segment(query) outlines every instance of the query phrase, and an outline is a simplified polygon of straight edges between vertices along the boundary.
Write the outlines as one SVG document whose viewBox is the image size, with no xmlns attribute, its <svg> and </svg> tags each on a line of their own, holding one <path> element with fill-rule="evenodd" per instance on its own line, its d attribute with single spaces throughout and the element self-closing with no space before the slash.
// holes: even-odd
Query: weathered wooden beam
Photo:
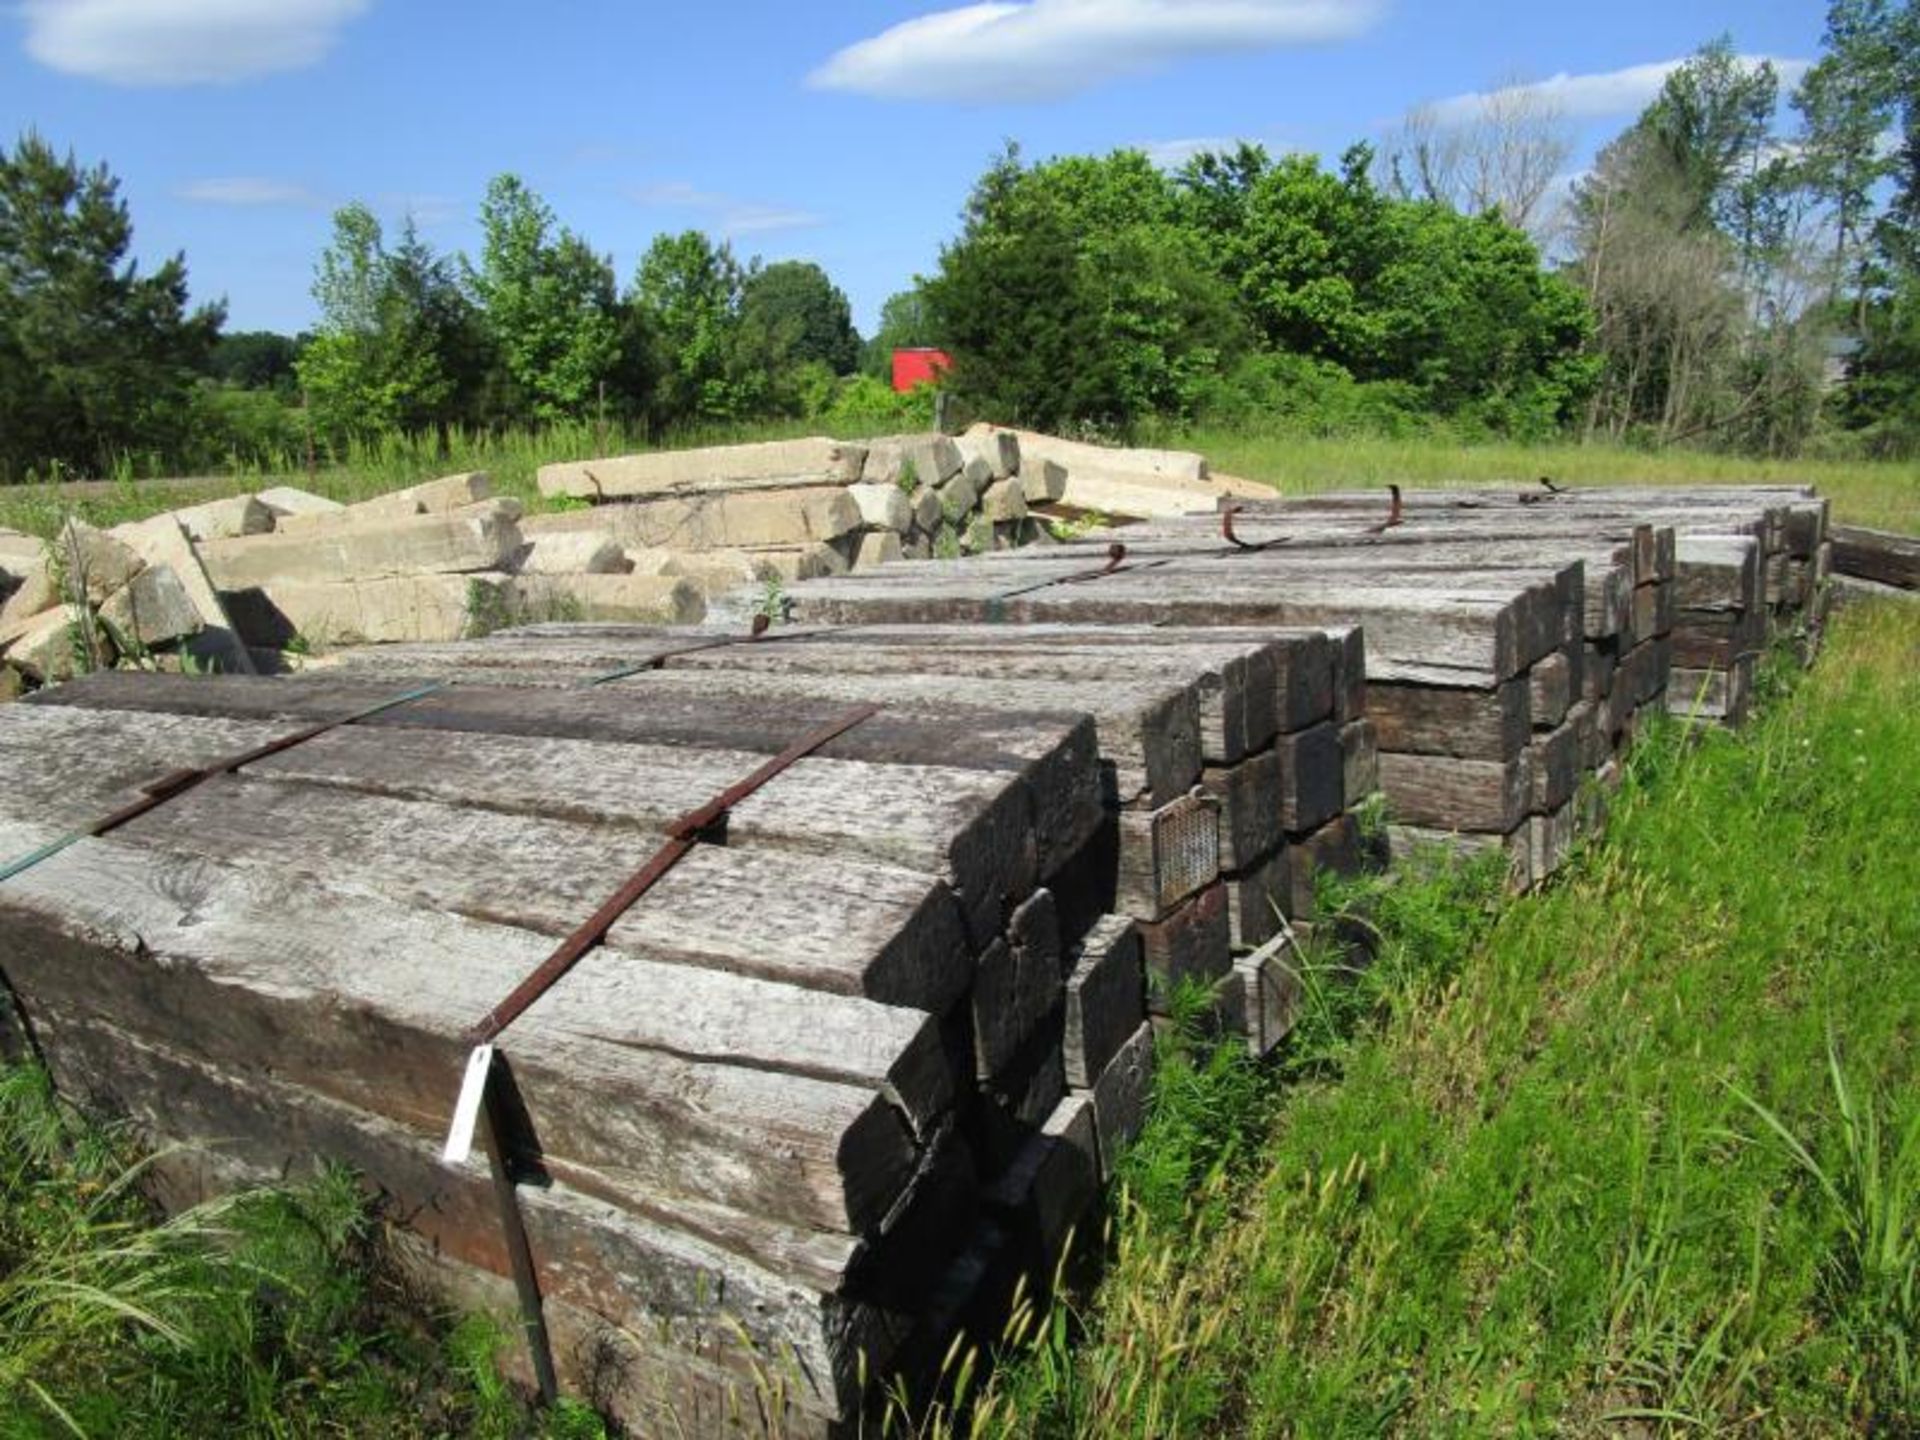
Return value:
<svg viewBox="0 0 1920 1440">
<path fill-rule="evenodd" d="M 1854 526 L 1835 526 L 1832 531 L 1832 565 L 1835 573 L 1908 590 L 1920 589 L 1920 537 Z"/>
<path fill-rule="evenodd" d="M 1396 823 L 1443 829 L 1505 834 L 1523 823 L 1531 808 L 1533 786 L 1531 753 L 1524 749 L 1512 759 L 1500 761 L 1383 752 L 1380 758 L 1381 788 Z"/>
<path fill-rule="evenodd" d="M 505 994 L 552 949 L 541 936 L 317 887 L 308 877 L 165 854 L 121 840 L 85 840 L 6 882 L 0 901 L 0 970 L 24 1003 L 106 1020 L 141 1015 L 145 1029 L 209 1063 L 260 1071 L 428 1132 L 444 1126 L 465 1058 L 464 1032 L 489 1000 Z M 545 1150 L 627 1186 L 726 1205 L 775 1219 L 856 1233 L 878 1226 L 912 1180 L 919 1154 L 904 1114 L 872 1087 L 721 1062 L 646 1043 L 625 962 L 583 963 L 518 1022 L 508 1046 L 528 1107 L 541 1118 Z M 9 854 L 51 837 L 46 828 L 5 823 L 0 838 Z M 782 989 L 783 1004 L 760 1007 L 767 1024 L 799 992 Z"/>
<path fill-rule="evenodd" d="M 1446 755 L 1491 760 L 1507 760 L 1525 746 L 1531 725 L 1530 681 L 1517 676 L 1490 690 L 1447 686 L 1369 682 L 1367 712 L 1382 752 Z"/>
</svg>

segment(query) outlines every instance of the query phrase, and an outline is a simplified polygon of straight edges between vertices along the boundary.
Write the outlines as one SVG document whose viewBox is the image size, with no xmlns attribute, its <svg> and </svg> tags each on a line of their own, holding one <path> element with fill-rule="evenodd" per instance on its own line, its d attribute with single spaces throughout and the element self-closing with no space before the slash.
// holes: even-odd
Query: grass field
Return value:
<svg viewBox="0 0 1920 1440">
<path fill-rule="evenodd" d="M 1313 1009 L 1281 1085 L 1227 1056 L 1176 1065 L 1127 1174 L 1107 1281 L 1079 1304 L 1027 1322 L 958 1434 L 1059 1436 L 1294 1435 L 1913 1434 L 1920 1421 L 1920 846 L 1920 606 L 1846 614 L 1817 670 L 1745 732 L 1689 748 L 1669 729 L 1638 750 L 1607 837 L 1543 893 L 1493 908 L 1482 876 L 1451 871 L 1391 887 L 1378 904 L 1381 960 L 1339 1003 L 1360 1025 L 1324 1024 Z"/>
<path fill-rule="evenodd" d="M 1427 487 L 1456 483 L 1511 483 L 1530 486 L 1541 473 L 1575 486 L 1605 484 L 1812 483 L 1833 499 L 1838 519 L 1920 533 L 1920 463 L 1771 462 L 1685 450 L 1650 453 L 1607 446 L 1452 444 L 1436 440 L 1333 439 L 1212 429 L 1155 435 L 1153 442 L 1198 450 L 1220 471 L 1274 484 L 1284 494 L 1381 485 L 1390 480 Z M 97 524 L 121 523 L 176 506 L 279 484 L 298 485 L 347 503 L 450 472 L 488 469 L 500 493 L 515 496 L 535 512 L 546 506 L 534 484 L 540 464 L 645 449 L 637 435 L 582 424 L 499 436 L 454 434 L 446 443 L 399 439 L 360 448 L 342 465 L 171 482 L 91 482 L 80 486 L 0 486 L 0 526 L 49 534 L 68 509 Z M 670 442 L 680 447 L 809 434 L 807 421 L 690 430 Z"/>
</svg>

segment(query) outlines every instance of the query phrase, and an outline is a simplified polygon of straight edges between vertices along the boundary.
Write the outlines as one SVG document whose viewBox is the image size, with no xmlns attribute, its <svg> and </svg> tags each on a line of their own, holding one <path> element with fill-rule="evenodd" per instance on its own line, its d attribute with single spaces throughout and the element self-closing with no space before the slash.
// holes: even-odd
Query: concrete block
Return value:
<svg viewBox="0 0 1920 1440">
<path fill-rule="evenodd" d="M 450 475 L 370 499 L 348 508 L 363 516 L 400 516 L 444 513 L 493 498 L 493 486 L 489 472 L 479 471 Z"/>
<path fill-rule="evenodd" d="M 1028 503 L 1037 504 L 1058 502 L 1064 496 L 1067 483 L 1067 472 L 1065 467 L 1054 461 L 1035 457 L 1023 457 L 1019 478 Z"/>
<path fill-rule="evenodd" d="M 1027 516 L 1027 503 L 1023 488 L 1019 481 L 1003 479 L 988 486 L 981 494 L 980 507 L 983 514 L 991 521 L 999 523 L 1021 520 Z"/>
<path fill-rule="evenodd" d="M 77 598 L 83 579 L 86 597 L 94 606 L 102 603 L 109 595 L 125 586 L 145 564 L 138 552 L 118 537 L 74 519 L 69 519 L 57 543 L 57 566 L 64 571 L 66 588 Z"/>
<path fill-rule="evenodd" d="M 0 607 L 0 630 L 37 616 L 59 603 L 60 597 L 44 551 L 38 557 L 18 562 L 19 570 L 10 570 L 17 578 L 18 582 Z"/>
<path fill-rule="evenodd" d="M 912 493 L 911 502 L 914 526 L 929 534 L 935 532 L 944 518 L 944 510 L 939 492 L 931 486 L 921 486 Z"/>
<path fill-rule="evenodd" d="M 523 544 L 519 529 L 504 511 L 492 509 L 462 515 L 424 515 L 362 522 L 297 533 L 280 533 L 208 542 L 199 551 L 216 586 L 225 592 L 286 583 L 325 584 L 402 577 L 504 570 Z"/>
<path fill-rule="evenodd" d="M 0 628 L 0 650 L 9 665 L 28 677 L 43 684 L 72 677 L 77 672 L 75 639 L 68 607 L 62 605 L 9 627 Z"/>
<path fill-rule="evenodd" d="M 861 480 L 867 448 L 822 437 L 651 453 L 542 466 L 536 479 L 542 494 L 599 500 L 762 489 L 787 489 L 819 485 L 843 486 Z"/>
<path fill-rule="evenodd" d="M 750 558 L 759 581 L 777 579 L 784 583 L 807 579 L 839 576 L 849 572 L 849 559 L 836 546 L 826 543 L 811 543 L 806 545 L 750 547 L 741 552 Z"/>
<path fill-rule="evenodd" d="M 488 472 L 466 472 L 395 491 L 334 510 L 312 509 L 278 517 L 275 529 L 282 534 L 329 533 L 341 527 L 353 527 L 426 515 L 449 515 L 491 500 L 492 483 Z"/>
<path fill-rule="evenodd" d="M 522 531 L 529 537 L 569 531 L 594 530 L 610 533 L 631 549 L 661 547 L 691 551 L 727 548 L 800 545 L 834 540 L 861 529 L 860 510 L 843 487 L 725 493 L 638 501 L 594 507 L 590 510 L 528 517 Z"/>
<path fill-rule="evenodd" d="M 198 550 L 178 523 L 167 526 L 149 526 L 141 531 L 136 548 L 146 566 L 171 570 L 201 622 L 191 647 L 194 654 L 225 673 L 256 674 L 258 669 L 207 572 Z"/>
<path fill-rule="evenodd" d="M 903 535 L 915 521 L 915 507 L 898 484 L 888 485 L 863 483 L 850 486 L 847 492 L 858 508 L 863 524 L 869 527 L 887 529 Z"/>
<path fill-rule="evenodd" d="M 890 529 L 867 532 L 859 537 L 859 543 L 850 566 L 855 570 L 862 570 L 902 559 L 904 554 L 901 535 Z"/>
<path fill-rule="evenodd" d="M 706 617 L 706 598 L 700 587 L 687 577 L 613 574 L 523 575 L 510 587 L 517 610 L 527 618 L 567 618 L 587 621 L 656 624 L 694 624 Z"/>
<path fill-rule="evenodd" d="M 109 627 L 122 648 L 138 647 L 150 649 L 196 635 L 205 623 L 186 584 L 171 565 L 149 565 L 126 586 L 105 601 L 98 612 L 100 620 Z"/>
<path fill-rule="evenodd" d="M 295 487 L 283 486 L 260 491 L 255 498 L 275 516 L 276 522 L 285 517 L 315 514 L 336 514 L 347 508 L 341 503 Z"/>
<path fill-rule="evenodd" d="M 977 492 L 983 492 L 994 483 L 996 478 L 991 465 L 984 457 L 977 456 L 965 462 L 961 472 Z"/>
<path fill-rule="evenodd" d="M 284 650 L 296 636 L 315 646 L 368 643 L 445 642 L 464 638 L 490 617 L 497 622 L 511 619 L 509 577 L 498 573 L 401 576 L 345 582 L 326 582 L 286 579 L 227 593 L 224 598 L 245 641 Z"/>
<path fill-rule="evenodd" d="M 201 541 L 267 533 L 275 528 L 275 514 L 255 496 L 246 495 L 221 499 L 196 506 L 173 510 L 146 519 L 114 527 L 109 533 L 137 549 L 141 535 L 176 525 L 196 541 Z"/>
<path fill-rule="evenodd" d="M 937 487 L 944 519 L 956 527 L 962 526 L 978 505 L 979 497 L 978 487 L 961 472 Z"/>
<path fill-rule="evenodd" d="M 956 445 L 965 463 L 979 459 L 987 465 L 990 479 L 1003 480 L 1018 474 L 1021 470 L 1022 458 L 1018 437 L 1011 431 L 999 429 L 983 424 L 976 424 L 956 439 Z"/>
<path fill-rule="evenodd" d="M 964 462 L 957 445 L 950 437 L 930 432 L 926 433 L 887 437 L 886 443 L 898 448 L 901 456 L 902 473 L 910 466 L 915 483 L 939 485 L 962 469 Z"/>
<path fill-rule="evenodd" d="M 582 531 L 553 534 L 535 538 L 525 549 L 519 560 L 519 571 L 524 574 L 628 574 L 631 566 L 625 549 L 616 538 L 604 532 Z"/>
</svg>

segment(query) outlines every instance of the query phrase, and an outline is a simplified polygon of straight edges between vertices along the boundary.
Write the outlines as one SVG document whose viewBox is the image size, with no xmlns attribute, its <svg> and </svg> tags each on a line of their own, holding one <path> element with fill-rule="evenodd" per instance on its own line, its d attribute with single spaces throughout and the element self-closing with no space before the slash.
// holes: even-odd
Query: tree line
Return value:
<svg viewBox="0 0 1920 1440">
<path fill-rule="evenodd" d="M 517 176 L 496 177 L 482 202 L 477 255 L 441 254 L 409 223 L 390 233 L 364 204 L 342 207 L 315 270 L 316 327 L 304 336 L 224 332 L 222 306 L 190 307 L 184 256 L 145 274 L 129 258 L 132 222 L 106 167 L 85 168 L 32 133 L 0 157 L 0 477 L 198 467 L 301 453 L 330 458 L 380 438 L 597 420 L 664 434 L 685 425 L 805 416 L 844 430 L 926 423 L 926 397 L 895 398 L 883 378 L 894 345 L 938 344 L 954 357 L 943 384 L 976 413 L 1051 428 L 1122 434 L 1152 420 L 1218 422 L 1323 432 L 1414 432 L 1710 445 L 1748 452 L 1912 455 L 1920 445 L 1920 0 L 1831 0 L 1820 58 L 1783 100 L 1781 76 L 1717 40 L 1669 75 L 1659 95 L 1570 188 L 1559 180 L 1573 148 L 1565 122 L 1522 87 L 1498 91 L 1468 120 L 1417 109 L 1383 147 L 1354 145 L 1335 166 L 1246 144 L 1166 171 L 1135 150 L 1028 163 L 1010 146 L 980 177 L 934 271 L 887 301 L 872 339 L 857 335 L 846 297 L 818 264 L 748 260 L 698 230 L 656 237 L 627 281 Z"/>
</svg>

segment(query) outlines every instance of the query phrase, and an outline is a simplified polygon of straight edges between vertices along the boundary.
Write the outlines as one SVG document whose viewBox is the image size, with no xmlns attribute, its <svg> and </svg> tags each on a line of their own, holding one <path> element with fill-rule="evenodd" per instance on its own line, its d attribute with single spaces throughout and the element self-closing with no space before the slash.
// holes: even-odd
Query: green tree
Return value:
<svg viewBox="0 0 1920 1440">
<path fill-rule="evenodd" d="M 551 420 L 587 413 L 619 370 L 622 333 L 612 265 L 572 232 L 558 227 L 550 208 L 516 176 L 504 173 L 491 182 L 480 213 L 483 237 L 480 265 L 469 269 L 469 282 L 504 368 L 536 418 Z"/>
<path fill-rule="evenodd" d="M 742 286 L 741 315 L 744 322 L 765 332 L 770 345 L 786 365 L 814 362 L 827 366 L 835 375 L 851 374 L 860 362 L 861 340 L 853 326 L 849 301 L 818 264 L 802 261 L 784 261 L 751 271 Z"/>
<path fill-rule="evenodd" d="M 1246 333 L 1200 231 L 1184 223 L 1174 185 L 1138 151 L 1120 151 L 1104 158 L 1070 157 L 1026 169 L 1012 147 L 982 177 L 971 196 L 962 236 L 942 252 L 940 272 L 923 287 L 932 331 L 954 356 L 951 385 L 978 413 L 1045 426 L 1081 421 L 1124 427 L 1149 415 L 1192 413 L 1210 377 L 1245 344 Z"/>
<path fill-rule="evenodd" d="M 131 217 L 105 164 L 84 169 L 70 152 L 63 160 L 38 134 L 28 132 L 10 153 L 0 149 L 0 476 L 58 467 L 81 473 L 102 473 L 125 455 L 169 457 L 190 426 L 190 400 L 195 376 L 205 368 L 225 311 L 219 304 L 189 311 L 185 257 L 176 254 L 147 276 L 127 256 L 133 236 Z"/>
<path fill-rule="evenodd" d="M 1093 331 L 1099 319 L 1082 278 L 1078 238 L 1063 207 L 1044 187 L 1029 184 L 1016 150 L 1010 148 L 977 183 L 970 197 L 962 236 L 942 251 L 939 272 L 923 286 L 932 324 L 955 360 L 948 383 L 976 412 L 1005 422 L 1054 429 L 1098 413 L 1098 384 L 1093 383 Z"/>
<path fill-rule="evenodd" d="M 1883 138 L 1894 123 L 1897 95 L 1894 13 L 1885 0 L 1833 0 L 1827 15 L 1824 55 L 1808 71 L 1792 100 L 1803 119 L 1800 166 L 1808 186 L 1831 207 L 1833 238 L 1833 298 L 1838 301 L 1841 284 L 1851 286 L 1854 326 L 1861 327 L 1873 285 L 1871 240 L 1876 188 L 1893 170 L 1893 157 L 1883 151 Z"/>
<path fill-rule="evenodd" d="M 228 332 L 217 337 L 208 361 L 207 374 L 222 383 L 245 389 L 274 390 L 292 393 L 298 388 L 294 366 L 302 343 L 299 338 L 268 331 Z"/>
<path fill-rule="evenodd" d="M 397 247 L 388 250 L 380 223 L 366 206 L 355 201 L 335 213 L 333 238 L 317 264 L 313 293 L 322 313 L 320 327 L 295 364 L 316 428 L 336 445 L 355 437 L 447 427 L 466 413 L 481 369 L 473 312 L 461 293 L 448 260 L 433 253 L 408 222 Z"/>
<path fill-rule="evenodd" d="M 742 323 L 743 298 L 749 275 L 725 242 L 716 244 L 701 231 L 657 236 L 641 260 L 630 300 L 652 348 L 656 382 L 651 410 L 656 425 L 663 426 L 694 420 L 731 420 L 765 413 L 771 392 L 766 333 Z"/>
</svg>

